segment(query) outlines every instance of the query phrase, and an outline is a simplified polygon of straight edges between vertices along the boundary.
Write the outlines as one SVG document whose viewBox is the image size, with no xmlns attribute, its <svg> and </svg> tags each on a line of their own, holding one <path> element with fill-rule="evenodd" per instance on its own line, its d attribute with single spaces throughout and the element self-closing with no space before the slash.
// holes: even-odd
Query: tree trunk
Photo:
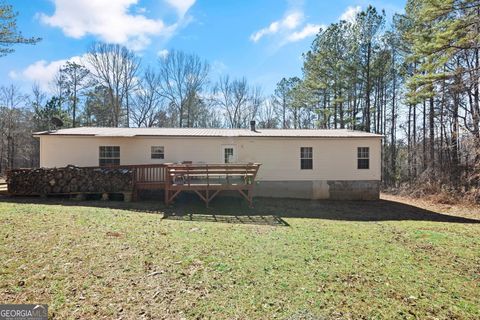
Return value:
<svg viewBox="0 0 480 320">
<path fill-rule="evenodd" d="M 416 125 L 417 127 L 416 120 L 416 105 L 414 105 L 413 108 L 413 166 L 412 164 L 413 172 L 413 177 L 416 178 L 417 176 L 417 130 Z"/>
<path fill-rule="evenodd" d="M 340 87 L 339 95 L 340 99 L 339 108 L 340 124 L 340 128 L 343 129 L 345 128 L 344 117 L 343 100 L 342 95 L 342 91 Z"/>
<path fill-rule="evenodd" d="M 435 178 L 435 153 L 434 155 L 435 147 L 435 132 L 434 121 L 435 117 L 434 108 L 434 101 L 433 94 L 430 98 L 429 122 L 429 158 L 431 173 L 431 178 Z"/>
<path fill-rule="evenodd" d="M 426 109 L 426 102 L 424 99 L 423 104 L 423 118 L 422 135 L 423 157 L 422 161 L 423 165 L 423 170 L 424 172 L 427 168 L 427 157 L 426 138 L 426 120 L 427 116 Z"/>
<path fill-rule="evenodd" d="M 391 122 L 391 134 L 390 138 L 391 142 L 391 152 L 390 156 L 391 168 L 391 172 L 394 183 L 396 179 L 396 79 L 395 66 L 393 66 L 392 69 L 393 81 L 392 86 L 393 84 L 392 93 L 392 99 Z M 395 57 L 393 51 L 392 58 L 394 64 Z M 410 105 L 409 107 L 409 118 L 410 116 Z"/>
<path fill-rule="evenodd" d="M 370 82 L 370 70 L 371 48 L 371 43 L 369 42 L 367 46 L 367 53 L 366 80 L 365 101 L 365 131 L 370 133 L 370 92 L 371 87 Z"/>
<path fill-rule="evenodd" d="M 408 110 L 407 131 L 407 157 L 408 167 L 407 165 L 408 178 L 411 183 L 412 177 L 412 142 L 411 131 L 412 133 L 411 127 L 412 107 L 411 103 L 410 105 L 409 103 Z"/>
</svg>

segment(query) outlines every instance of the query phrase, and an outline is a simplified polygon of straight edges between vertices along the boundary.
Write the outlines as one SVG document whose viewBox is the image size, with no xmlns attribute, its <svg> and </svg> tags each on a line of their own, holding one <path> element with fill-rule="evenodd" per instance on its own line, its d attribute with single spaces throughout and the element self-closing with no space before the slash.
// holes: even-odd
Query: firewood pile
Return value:
<svg viewBox="0 0 480 320">
<path fill-rule="evenodd" d="M 132 169 L 126 168 L 84 168 L 71 165 L 63 168 L 16 169 L 9 172 L 7 176 L 7 181 L 9 193 L 17 195 L 34 195 L 78 193 L 107 193 L 132 191 L 133 187 L 133 173 Z"/>
</svg>

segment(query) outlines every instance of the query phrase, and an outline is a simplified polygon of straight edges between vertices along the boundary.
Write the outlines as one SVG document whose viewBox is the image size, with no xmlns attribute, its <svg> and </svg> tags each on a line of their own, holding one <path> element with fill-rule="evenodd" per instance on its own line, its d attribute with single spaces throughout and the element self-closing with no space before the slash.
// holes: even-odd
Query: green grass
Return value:
<svg viewBox="0 0 480 320">
<path fill-rule="evenodd" d="M 254 211 L 220 202 L 214 211 L 187 205 L 166 209 L 171 214 L 175 211 L 202 214 L 173 219 L 162 219 L 163 205 L 126 204 L 124 209 L 94 207 L 95 202 L 35 204 L 0 201 L 0 302 L 5 303 L 48 303 L 52 318 L 65 319 L 132 318 L 175 319 L 186 318 L 253 319 L 348 318 L 389 319 L 478 319 L 480 315 L 480 224 L 434 221 L 435 213 L 430 213 L 429 219 L 416 219 L 413 212 L 408 218 L 396 215 L 397 220 L 363 219 L 348 210 L 368 211 L 368 204 L 327 203 L 319 209 L 310 202 L 258 202 Z M 257 214 L 265 212 L 267 217 L 223 216 L 225 212 Z M 389 210 L 388 203 L 379 204 L 375 201 L 373 211 Z M 278 224 L 269 214 L 279 212 L 286 226 Z M 337 213 L 340 220 L 334 220 L 334 214 L 321 215 L 325 211 Z M 222 221 L 250 223 L 211 222 L 212 218 Z"/>
</svg>

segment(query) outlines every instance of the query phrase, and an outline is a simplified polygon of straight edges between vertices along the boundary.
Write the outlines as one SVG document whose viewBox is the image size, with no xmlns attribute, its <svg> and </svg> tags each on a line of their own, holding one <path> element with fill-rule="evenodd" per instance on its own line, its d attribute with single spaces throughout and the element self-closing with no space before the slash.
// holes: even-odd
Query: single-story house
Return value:
<svg viewBox="0 0 480 320">
<path fill-rule="evenodd" d="M 382 135 L 344 129 L 327 130 L 307 129 L 256 129 L 253 124 L 251 129 L 152 128 L 117 128 L 83 127 L 41 132 L 33 134 L 40 139 L 40 167 L 46 167 L 122 165 L 177 163 L 185 162 L 213 164 L 224 163 L 261 163 L 254 194 L 261 197 L 279 197 L 313 199 L 354 199 L 365 200 L 378 199 L 381 176 L 381 143 Z"/>
</svg>

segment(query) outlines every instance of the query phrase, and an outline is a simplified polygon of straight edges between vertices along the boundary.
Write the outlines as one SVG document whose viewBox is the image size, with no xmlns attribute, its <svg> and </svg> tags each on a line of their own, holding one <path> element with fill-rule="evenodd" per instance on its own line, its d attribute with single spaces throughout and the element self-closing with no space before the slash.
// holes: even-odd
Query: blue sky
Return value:
<svg viewBox="0 0 480 320">
<path fill-rule="evenodd" d="M 277 82 L 283 77 L 301 75 L 302 60 L 301 54 L 308 50 L 319 27 L 339 20 L 342 16 L 348 19 L 358 10 L 370 4 L 386 11 L 389 18 L 393 13 L 403 11 L 404 0 L 347 1 L 293 0 L 288 1 L 276 0 L 255 1 L 199 0 L 8 0 L 19 13 L 18 26 L 25 36 L 37 36 L 44 39 L 35 46 L 16 46 L 16 52 L 0 59 L 0 70 L 3 75 L 0 81 L 2 85 L 13 83 L 27 91 L 35 81 L 45 90 L 50 89 L 48 84 L 58 67 L 67 59 L 80 59 L 93 41 L 101 41 L 124 44 L 142 57 L 142 66 L 155 66 L 160 55 L 165 54 L 173 49 L 195 53 L 210 63 L 212 83 L 222 74 L 229 74 L 233 77 L 246 77 L 251 84 L 260 85 L 266 95 L 272 93 Z"/>
</svg>

